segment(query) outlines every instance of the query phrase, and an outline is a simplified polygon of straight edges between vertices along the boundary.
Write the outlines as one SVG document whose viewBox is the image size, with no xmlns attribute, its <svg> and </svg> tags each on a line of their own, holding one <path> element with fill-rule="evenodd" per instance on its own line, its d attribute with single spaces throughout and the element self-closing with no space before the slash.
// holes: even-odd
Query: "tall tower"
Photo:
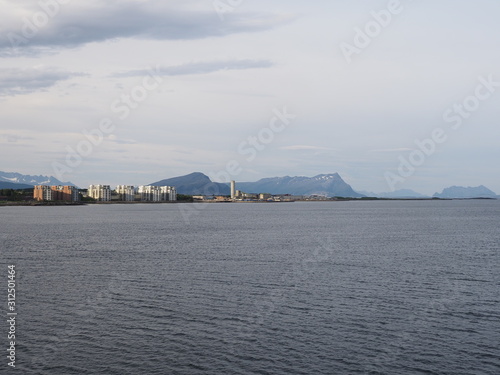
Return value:
<svg viewBox="0 0 500 375">
<path fill-rule="evenodd" d="M 231 192 L 231 199 L 235 199 L 235 195 L 236 187 L 235 182 L 233 179 L 230 184 Z"/>
</svg>

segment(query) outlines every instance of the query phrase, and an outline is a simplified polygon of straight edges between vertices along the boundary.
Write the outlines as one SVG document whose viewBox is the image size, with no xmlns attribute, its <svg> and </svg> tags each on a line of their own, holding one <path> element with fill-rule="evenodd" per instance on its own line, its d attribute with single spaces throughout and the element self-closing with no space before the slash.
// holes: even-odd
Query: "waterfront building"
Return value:
<svg viewBox="0 0 500 375">
<path fill-rule="evenodd" d="M 196 201 L 211 201 L 215 200 L 215 197 L 212 195 L 195 195 L 197 196 L 193 196 L 193 200 Z"/>
<path fill-rule="evenodd" d="M 176 201 L 177 199 L 177 193 L 175 187 L 169 186 L 161 186 L 161 192 L 163 199 L 161 200 L 170 201 Z"/>
<path fill-rule="evenodd" d="M 38 185 L 34 187 L 34 199 L 38 201 L 52 201 L 52 191 L 50 186 L 44 185 Z"/>
<path fill-rule="evenodd" d="M 59 201 L 74 202 L 79 200 L 79 195 L 78 190 L 76 187 L 72 186 L 51 186 L 52 194 L 52 200 L 57 201 Z"/>
<path fill-rule="evenodd" d="M 138 186 L 138 192 L 140 196 L 140 201 L 150 202 L 173 201 L 177 201 L 177 195 L 175 187 L 169 186 Z"/>
<path fill-rule="evenodd" d="M 160 190 L 155 186 L 139 186 L 138 188 L 138 192 L 140 196 L 140 200 L 146 202 L 156 202 L 160 201 Z"/>
<path fill-rule="evenodd" d="M 232 200 L 226 196 L 214 196 L 214 199 L 218 202 L 231 202 Z"/>
<path fill-rule="evenodd" d="M 279 201 L 292 201 L 303 200 L 304 198 L 304 196 L 295 195 L 285 194 L 280 194 L 278 195 L 274 195 L 273 198 L 274 200 Z"/>
<path fill-rule="evenodd" d="M 234 180 L 232 180 L 230 184 L 230 189 L 231 199 L 235 199 L 236 195 L 236 185 Z"/>
<path fill-rule="evenodd" d="M 111 201 L 111 189 L 109 185 L 90 185 L 88 191 L 88 196 L 98 201 Z"/>
<path fill-rule="evenodd" d="M 259 199 L 259 195 L 258 194 L 248 193 L 241 192 L 238 197 L 241 199 L 246 200 L 255 200 Z"/>
<path fill-rule="evenodd" d="M 35 200 L 40 201 L 58 201 L 75 202 L 79 200 L 79 194 L 78 189 L 74 186 L 59 186 L 61 185 L 54 186 L 42 185 L 38 185 L 34 187 L 34 191 L 33 196 Z"/>
<path fill-rule="evenodd" d="M 135 190 L 136 190 L 134 186 L 120 185 L 119 184 L 115 190 L 115 191 L 118 196 L 118 200 L 123 201 L 134 201 L 135 199 Z"/>
</svg>

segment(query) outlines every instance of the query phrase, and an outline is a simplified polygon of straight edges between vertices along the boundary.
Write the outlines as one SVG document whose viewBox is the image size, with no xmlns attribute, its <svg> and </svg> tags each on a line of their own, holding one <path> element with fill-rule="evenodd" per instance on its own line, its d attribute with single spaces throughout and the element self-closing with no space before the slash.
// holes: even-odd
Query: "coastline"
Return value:
<svg viewBox="0 0 500 375">
<path fill-rule="evenodd" d="M 337 202 L 356 201 L 360 202 L 387 201 L 439 201 L 462 200 L 499 200 L 496 198 L 378 198 L 367 197 L 363 198 L 343 198 L 319 200 L 309 200 L 271 201 L 261 201 L 257 200 L 253 201 L 224 201 L 210 200 L 188 201 L 164 201 L 160 202 L 136 201 L 116 201 L 94 202 L 51 202 L 21 201 L 0 201 L 0 207 L 11 207 L 15 206 L 30 207 L 36 207 L 43 206 L 47 207 L 70 206 L 104 205 L 108 205 L 153 204 L 204 204 L 208 203 L 211 204 L 234 203 L 240 204 L 265 203 L 284 203 L 307 202 L 328 202 L 332 203 Z"/>
</svg>

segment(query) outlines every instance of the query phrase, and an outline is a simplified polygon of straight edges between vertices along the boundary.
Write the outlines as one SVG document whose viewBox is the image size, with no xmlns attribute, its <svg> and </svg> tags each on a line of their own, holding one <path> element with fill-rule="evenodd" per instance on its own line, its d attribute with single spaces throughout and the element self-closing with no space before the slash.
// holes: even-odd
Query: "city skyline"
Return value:
<svg viewBox="0 0 500 375">
<path fill-rule="evenodd" d="M 25 186 L 34 185 L 35 190 L 39 188 L 76 188 L 80 190 L 91 190 L 97 186 L 102 186 L 119 194 L 131 194 L 131 191 L 149 189 L 163 188 L 176 189 L 179 185 L 185 190 L 185 186 L 190 186 L 190 192 L 184 190 L 182 194 L 193 195 L 205 194 L 224 195 L 234 198 L 241 190 L 235 188 L 243 183 L 246 192 L 259 192 L 263 191 L 278 194 L 290 193 L 307 196 L 311 195 L 353 197 L 406 198 L 423 198 L 427 197 L 464 198 L 485 197 L 498 199 L 499 195 L 484 185 L 470 186 L 462 186 L 452 185 L 444 187 L 431 195 L 426 195 L 412 189 L 399 189 L 387 192 L 366 191 L 358 189 L 342 179 L 338 173 L 330 174 L 323 174 L 311 177 L 301 176 L 285 176 L 265 178 L 253 182 L 232 180 L 226 183 L 215 183 L 206 175 L 200 172 L 194 172 L 184 176 L 179 176 L 147 184 L 131 185 L 125 185 L 121 182 L 114 188 L 109 184 L 101 182 L 89 184 L 89 189 L 85 186 L 72 185 L 71 181 L 62 182 L 50 176 L 23 175 L 16 173 L 8 173 L 0 171 L 0 183 L 9 182 L 12 189 L 14 185 Z M 297 194 L 297 188 L 302 191 Z M 336 182 L 332 186 L 330 182 Z"/>
<path fill-rule="evenodd" d="M 473 3 L 447 0 L 436 4 L 430 1 L 315 2 L 213 1 L 125 1 L 118 3 L 91 1 L 80 4 L 64 1 L 50 0 L 38 2 L 1 2 L 0 29 L 0 109 L 2 117 L 0 157 L 9 162 L 1 169 L 19 173 L 48 175 L 85 187 L 99 180 L 117 186 L 123 181 L 135 186 L 200 170 L 214 180 L 254 181 L 273 176 L 309 176 L 338 172 L 355 190 L 381 192 L 406 188 L 430 195 L 452 185 L 469 186 L 483 185 L 500 193 L 498 127 L 500 91 L 499 46 L 500 28 L 496 19 L 500 4 L 485 0 Z"/>
</svg>

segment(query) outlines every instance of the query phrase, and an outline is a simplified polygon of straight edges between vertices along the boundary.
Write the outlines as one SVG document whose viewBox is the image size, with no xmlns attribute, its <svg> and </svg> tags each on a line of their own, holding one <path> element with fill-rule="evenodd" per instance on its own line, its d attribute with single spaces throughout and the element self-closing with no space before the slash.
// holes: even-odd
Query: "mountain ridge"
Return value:
<svg viewBox="0 0 500 375">
<path fill-rule="evenodd" d="M 337 196 L 357 198 L 365 196 L 354 191 L 350 185 L 346 183 L 338 173 L 332 173 L 330 174 L 322 174 L 311 177 L 301 176 L 289 176 L 264 178 L 254 182 L 241 182 L 237 183 L 237 189 L 250 193 L 290 194 L 295 195 L 318 195 L 332 197 Z"/>
<path fill-rule="evenodd" d="M 30 189 L 34 187 L 31 185 L 14 183 L 10 182 L 2 181 L 0 181 L 0 189 L 10 189 L 17 190 L 26 189 Z"/>
<path fill-rule="evenodd" d="M 248 193 L 290 194 L 293 195 L 321 195 L 326 196 L 361 197 L 365 196 L 354 191 L 351 186 L 344 182 L 338 173 L 322 174 L 313 177 L 297 176 L 267 177 L 254 182 L 236 182 L 236 189 Z M 200 172 L 196 172 L 186 175 L 162 180 L 149 184 L 153 186 L 161 186 L 163 185 L 174 186 L 179 194 L 196 195 L 230 195 L 230 188 L 228 183 L 222 183 L 214 182 L 207 176 Z"/>
<path fill-rule="evenodd" d="M 14 172 L 8 172 L 0 171 L 0 182 L 4 182 L 8 183 L 17 184 L 24 186 L 32 187 L 36 185 L 63 185 L 76 186 L 70 182 L 62 182 L 54 177 L 53 176 L 33 175 L 25 175 L 20 173 Z M 16 187 L 19 189 L 26 188 L 24 187 Z"/>
<path fill-rule="evenodd" d="M 187 175 L 164 179 L 156 182 L 150 183 L 149 186 L 174 186 L 176 189 L 178 194 L 193 195 L 230 195 L 230 188 L 227 184 L 214 182 L 206 175 L 200 172 L 194 172 Z"/>
<path fill-rule="evenodd" d="M 483 185 L 480 185 L 476 187 L 451 186 L 443 189 L 441 193 L 436 192 L 432 197 L 441 198 L 455 199 L 481 198 L 493 198 L 497 199 L 499 196 L 494 192 Z"/>
<path fill-rule="evenodd" d="M 367 196 L 383 198 L 431 198 L 430 196 L 424 195 L 409 189 L 402 189 L 386 193 L 377 193 L 355 190 L 343 180 L 339 173 L 331 173 L 329 174 L 320 174 L 312 177 L 296 176 L 266 177 L 254 182 L 236 182 L 236 188 L 247 193 L 259 193 L 305 195 L 340 196 L 357 198 Z M 230 195 L 229 183 L 214 182 L 208 176 L 201 172 L 193 172 L 186 175 L 165 179 L 149 184 L 155 186 L 175 186 L 179 194 L 194 195 Z M 0 171 L 0 189 L 26 189 L 31 188 L 35 185 L 64 185 L 77 186 L 70 182 L 62 182 L 53 176 L 35 175 L 25 175 L 15 172 L 6 172 Z M 441 193 L 437 192 L 431 197 L 453 199 L 488 198 L 500 199 L 500 196 L 483 185 L 474 187 L 452 186 L 443 189 Z"/>
</svg>

